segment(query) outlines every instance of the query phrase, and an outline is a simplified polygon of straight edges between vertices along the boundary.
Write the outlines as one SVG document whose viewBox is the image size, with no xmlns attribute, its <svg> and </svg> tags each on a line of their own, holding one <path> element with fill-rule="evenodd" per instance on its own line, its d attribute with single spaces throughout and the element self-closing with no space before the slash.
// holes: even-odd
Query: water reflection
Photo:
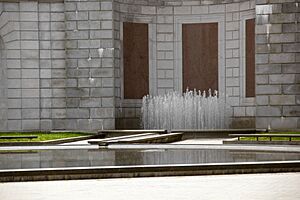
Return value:
<svg viewBox="0 0 300 200">
<path fill-rule="evenodd" d="M 89 149 L 63 150 L 49 150 L 27 151 L 0 151 L 0 169 L 17 169 L 40 168 L 76 167 L 107 166 L 141 165 L 177 164 L 189 164 L 212 163 L 235 162 L 271 161 L 300 160 L 300 153 L 282 152 L 264 152 L 252 151 L 230 150 L 218 150 L 214 149 L 204 150 L 179 149 L 143 150 L 105 150 L 97 149 L 93 150 Z"/>
</svg>

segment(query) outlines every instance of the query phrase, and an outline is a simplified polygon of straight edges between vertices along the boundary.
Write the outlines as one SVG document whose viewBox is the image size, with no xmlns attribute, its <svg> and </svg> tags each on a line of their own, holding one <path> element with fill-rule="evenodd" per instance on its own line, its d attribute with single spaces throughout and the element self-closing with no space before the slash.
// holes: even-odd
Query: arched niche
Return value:
<svg viewBox="0 0 300 200">
<path fill-rule="evenodd" d="M 2 38 L 0 35 L 0 130 L 7 130 L 7 88 L 7 79 L 6 60 L 6 55 L 5 46 Z"/>
</svg>

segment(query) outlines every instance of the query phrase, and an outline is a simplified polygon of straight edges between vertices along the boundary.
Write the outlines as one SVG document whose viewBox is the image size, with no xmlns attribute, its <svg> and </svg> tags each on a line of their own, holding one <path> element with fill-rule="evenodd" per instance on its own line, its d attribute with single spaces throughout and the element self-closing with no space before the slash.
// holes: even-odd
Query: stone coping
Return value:
<svg viewBox="0 0 300 200">
<path fill-rule="evenodd" d="M 174 132 L 182 132 L 184 133 L 183 138 L 183 140 L 187 139 L 200 138 L 230 138 L 229 134 L 238 133 L 250 133 L 265 132 L 268 130 L 266 129 L 179 129 L 175 130 L 175 129 L 170 131 L 173 133 Z"/>
<path fill-rule="evenodd" d="M 126 136 L 127 135 L 136 133 L 158 133 L 163 134 L 169 132 L 174 133 L 179 132 L 183 133 L 183 139 L 200 138 L 210 138 L 225 137 L 229 137 L 228 134 L 235 133 L 248 133 L 265 132 L 268 130 L 266 129 L 174 129 L 170 131 L 164 130 L 147 130 L 139 129 L 137 130 L 99 130 L 98 133 L 103 133 L 108 137 Z"/>
<path fill-rule="evenodd" d="M 167 133 L 167 130 L 147 130 L 139 129 L 137 130 L 100 130 L 99 129 L 98 134 L 104 134 L 106 138 L 113 137 L 127 136 L 135 134 L 150 133 L 164 134 Z"/>
<path fill-rule="evenodd" d="M 267 131 L 271 133 L 282 132 L 300 132 L 300 129 L 273 129 L 275 130 L 272 129 Z"/>
<path fill-rule="evenodd" d="M 48 130 L 24 130 L 26 131 L 22 130 L 24 131 L 0 131 L 0 133 L 22 133 L 26 134 L 35 132 L 40 133 L 50 133 L 48 134 L 55 133 L 76 133 L 92 135 L 95 134 L 99 134 L 95 131 L 78 130 L 50 130 L 52 131 Z"/>
<path fill-rule="evenodd" d="M 61 144 L 70 142 L 74 142 L 84 140 L 97 138 L 102 137 L 104 136 L 99 134 L 100 135 L 94 134 L 96 135 L 83 136 L 67 138 L 52 140 L 37 142 L 0 142 L 0 146 L 37 146 L 52 145 Z"/>
<path fill-rule="evenodd" d="M 271 162 L 250 162 L 228 163 L 216 163 L 194 164 L 161 165 L 121 166 L 95 167 L 59 168 L 32 169 L 10 170 L 0 170 L 0 182 L 9 182 L 32 181 L 64 180 L 83 179 L 92 179 L 115 178 L 153 177 L 172 176 L 210 175 L 227 174 L 265 173 L 292 172 L 300 172 L 300 161 L 273 161 Z"/>
<path fill-rule="evenodd" d="M 300 147 L 300 141 L 246 141 L 230 140 L 225 140 L 224 139 L 223 144 L 235 144 L 252 145 L 299 145 Z"/>
<path fill-rule="evenodd" d="M 90 144 L 99 144 L 99 142 L 103 142 L 116 141 L 120 140 L 125 139 L 141 136 L 156 135 L 158 134 L 156 133 L 142 133 L 138 134 L 132 134 L 124 136 L 114 137 L 108 137 L 103 139 L 97 140 L 93 140 L 87 142 Z"/>
<path fill-rule="evenodd" d="M 279 145 L 281 146 L 273 145 L 256 145 L 250 144 L 246 145 L 226 144 L 227 145 L 221 144 L 158 144 L 160 145 L 154 144 L 112 144 L 104 148 L 113 150 L 116 149 L 120 150 L 121 149 L 128 150 L 128 149 L 132 150 L 137 149 L 141 150 L 144 149 L 194 149 L 201 149 L 205 150 L 209 149 L 220 150 L 232 150 L 232 151 L 236 150 L 240 151 L 241 150 L 249 151 L 264 152 L 291 152 L 300 153 L 300 146 L 290 145 Z"/>
<path fill-rule="evenodd" d="M 188 150 L 193 149 L 212 150 L 210 149 L 221 150 L 232 150 L 232 151 L 236 150 L 240 151 L 241 150 L 249 151 L 264 152 L 279 152 L 300 153 L 300 146 L 292 145 L 255 145 L 251 144 L 245 145 L 225 144 L 112 144 L 104 148 L 111 150 L 141 150 L 164 149 L 186 149 Z M 80 149 L 97 150 L 100 148 L 95 145 L 55 145 L 47 144 L 49 145 L 27 146 L 0 146 L 0 151 L 4 151 L 27 150 L 47 150 L 66 149 L 64 150 L 73 149 Z"/>
<path fill-rule="evenodd" d="M 193 133 L 246 133 L 261 132 L 265 132 L 268 130 L 266 129 L 172 129 L 171 132 L 176 132 Z"/>
<path fill-rule="evenodd" d="M 134 130 L 129 129 L 127 130 L 99 130 L 98 133 L 167 133 L 167 130 L 163 129 L 147 130 L 149 129 L 140 129 Z"/>
<path fill-rule="evenodd" d="M 107 146 L 111 144 L 120 144 L 118 143 L 125 144 L 145 143 L 156 143 L 154 144 L 168 143 L 180 141 L 182 139 L 183 133 L 175 133 L 161 134 L 151 133 L 147 133 L 145 134 L 141 134 L 131 135 L 132 137 L 126 136 L 128 137 L 116 137 L 104 139 L 104 141 L 102 140 L 96 141 L 96 145 L 97 144 L 100 146 Z M 95 143 L 95 141 L 92 142 Z"/>
</svg>

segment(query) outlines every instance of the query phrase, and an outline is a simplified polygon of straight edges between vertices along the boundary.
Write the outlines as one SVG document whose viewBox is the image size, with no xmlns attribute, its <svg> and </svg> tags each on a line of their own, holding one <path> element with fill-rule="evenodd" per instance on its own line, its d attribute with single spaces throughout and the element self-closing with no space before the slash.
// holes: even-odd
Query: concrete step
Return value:
<svg viewBox="0 0 300 200">
<path fill-rule="evenodd" d="M 139 137 L 151 135 L 159 135 L 156 133 L 144 133 L 140 134 L 135 134 L 123 136 L 115 137 L 111 137 L 103 139 L 96 139 L 88 141 L 88 143 L 93 144 L 98 144 L 100 142 L 118 141 L 124 139 L 132 138 L 135 137 Z"/>
<path fill-rule="evenodd" d="M 167 143 L 174 142 L 178 141 L 182 139 L 183 133 L 170 133 L 168 134 L 147 134 L 149 135 L 143 134 L 144 135 L 140 134 L 133 136 L 135 137 L 119 138 L 111 138 L 111 140 L 104 140 L 106 141 L 101 140 L 89 142 L 89 143 L 93 144 L 97 144 L 100 146 L 106 146 L 110 144 L 123 143 Z"/>
<path fill-rule="evenodd" d="M 111 137 L 126 136 L 134 134 L 151 133 L 163 134 L 167 133 L 167 130 L 161 129 L 163 130 L 102 130 L 98 131 L 98 134 L 104 134 L 106 138 L 107 137 Z"/>
</svg>

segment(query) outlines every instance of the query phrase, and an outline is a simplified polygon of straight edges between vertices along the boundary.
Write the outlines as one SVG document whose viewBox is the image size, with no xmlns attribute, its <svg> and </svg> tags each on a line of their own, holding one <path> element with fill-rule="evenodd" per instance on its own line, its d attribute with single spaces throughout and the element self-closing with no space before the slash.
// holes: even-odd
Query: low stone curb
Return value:
<svg viewBox="0 0 300 200">
<path fill-rule="evenodd" d="M 268 130 L 266 129 L 174 129 L 169 132 L 174 133 L 181 132 L 185 135 L 183 135 L 183 139 L 202 138 L 213 138 L 226 137 L 230 137 L 227 135 L 234 133 L 250 133 L 265 132 Z M 101 130 L 97 133 L 101 133 L 106 134 L 106 137 L 115 137 L 128 135 L 132 134 L 143 133 L 158 133 L 162 134 L 167 133 L 167 130 Z"/>
<path fill-rule="evenodd" d="M 74 142 L 84 140 L 99 138 L 103 137 L 104 135 L 99 134 L 95 134 L 95 135 L 82 136 L 76 137 L 66 138 L 54 140 L 43 141 L 39 142 L 0 142 L 0 146 L 31 146 L 48 145 L 53 145 L 66 143 L 70 142 Z"/>
<path fill-rule="evenodd" d="M 32 181 L 64 180 L 83 179 L 92 179 L 115 178 L 153 177 L 172 176 L 210 175 L 231 174 L 261 173 L 295 172 L 300 172 L 300 161 L 277 161 L 273 162 L 254 162 L 248 163 L 244 162 L 238 163 L 218 163 L 200 164 L 178 165 L 138 166 L 123 166 L 101 167 L 73 168 L 36 169 L 20 170 L 0 170 L 0 182 L 9 182 Z"/>
<path fill-rule="evenodd" d="M 179 129 L 177 130 L 171 130 L 172 133 L 177 132 L 183 132 L 183 140 L 187 139 L 202 138 L 232 138 L 228 135 L 230 134 L 237 133 L 252 133 L 265 132 L 268 130 L 266 129 L 197 129 Z"/>
<path fill-rule="evenodd" d="M 180 132 L 189 133 L 193 132 L 200 133 L 245 133 L 262 132 L 267 132 L 267 129 L 172 129 L 171 132 Z"/>
<path fill-rule="evenodd" d="M 223 140 L 223 144 L 246 144 L 250 145 L 248 144 L 255 145 L 300 145 L 300 141 L 239 141 L 236 139 L 237 140 L 232 140 L 228 139 L 230 140 Z"/>
</svg>

